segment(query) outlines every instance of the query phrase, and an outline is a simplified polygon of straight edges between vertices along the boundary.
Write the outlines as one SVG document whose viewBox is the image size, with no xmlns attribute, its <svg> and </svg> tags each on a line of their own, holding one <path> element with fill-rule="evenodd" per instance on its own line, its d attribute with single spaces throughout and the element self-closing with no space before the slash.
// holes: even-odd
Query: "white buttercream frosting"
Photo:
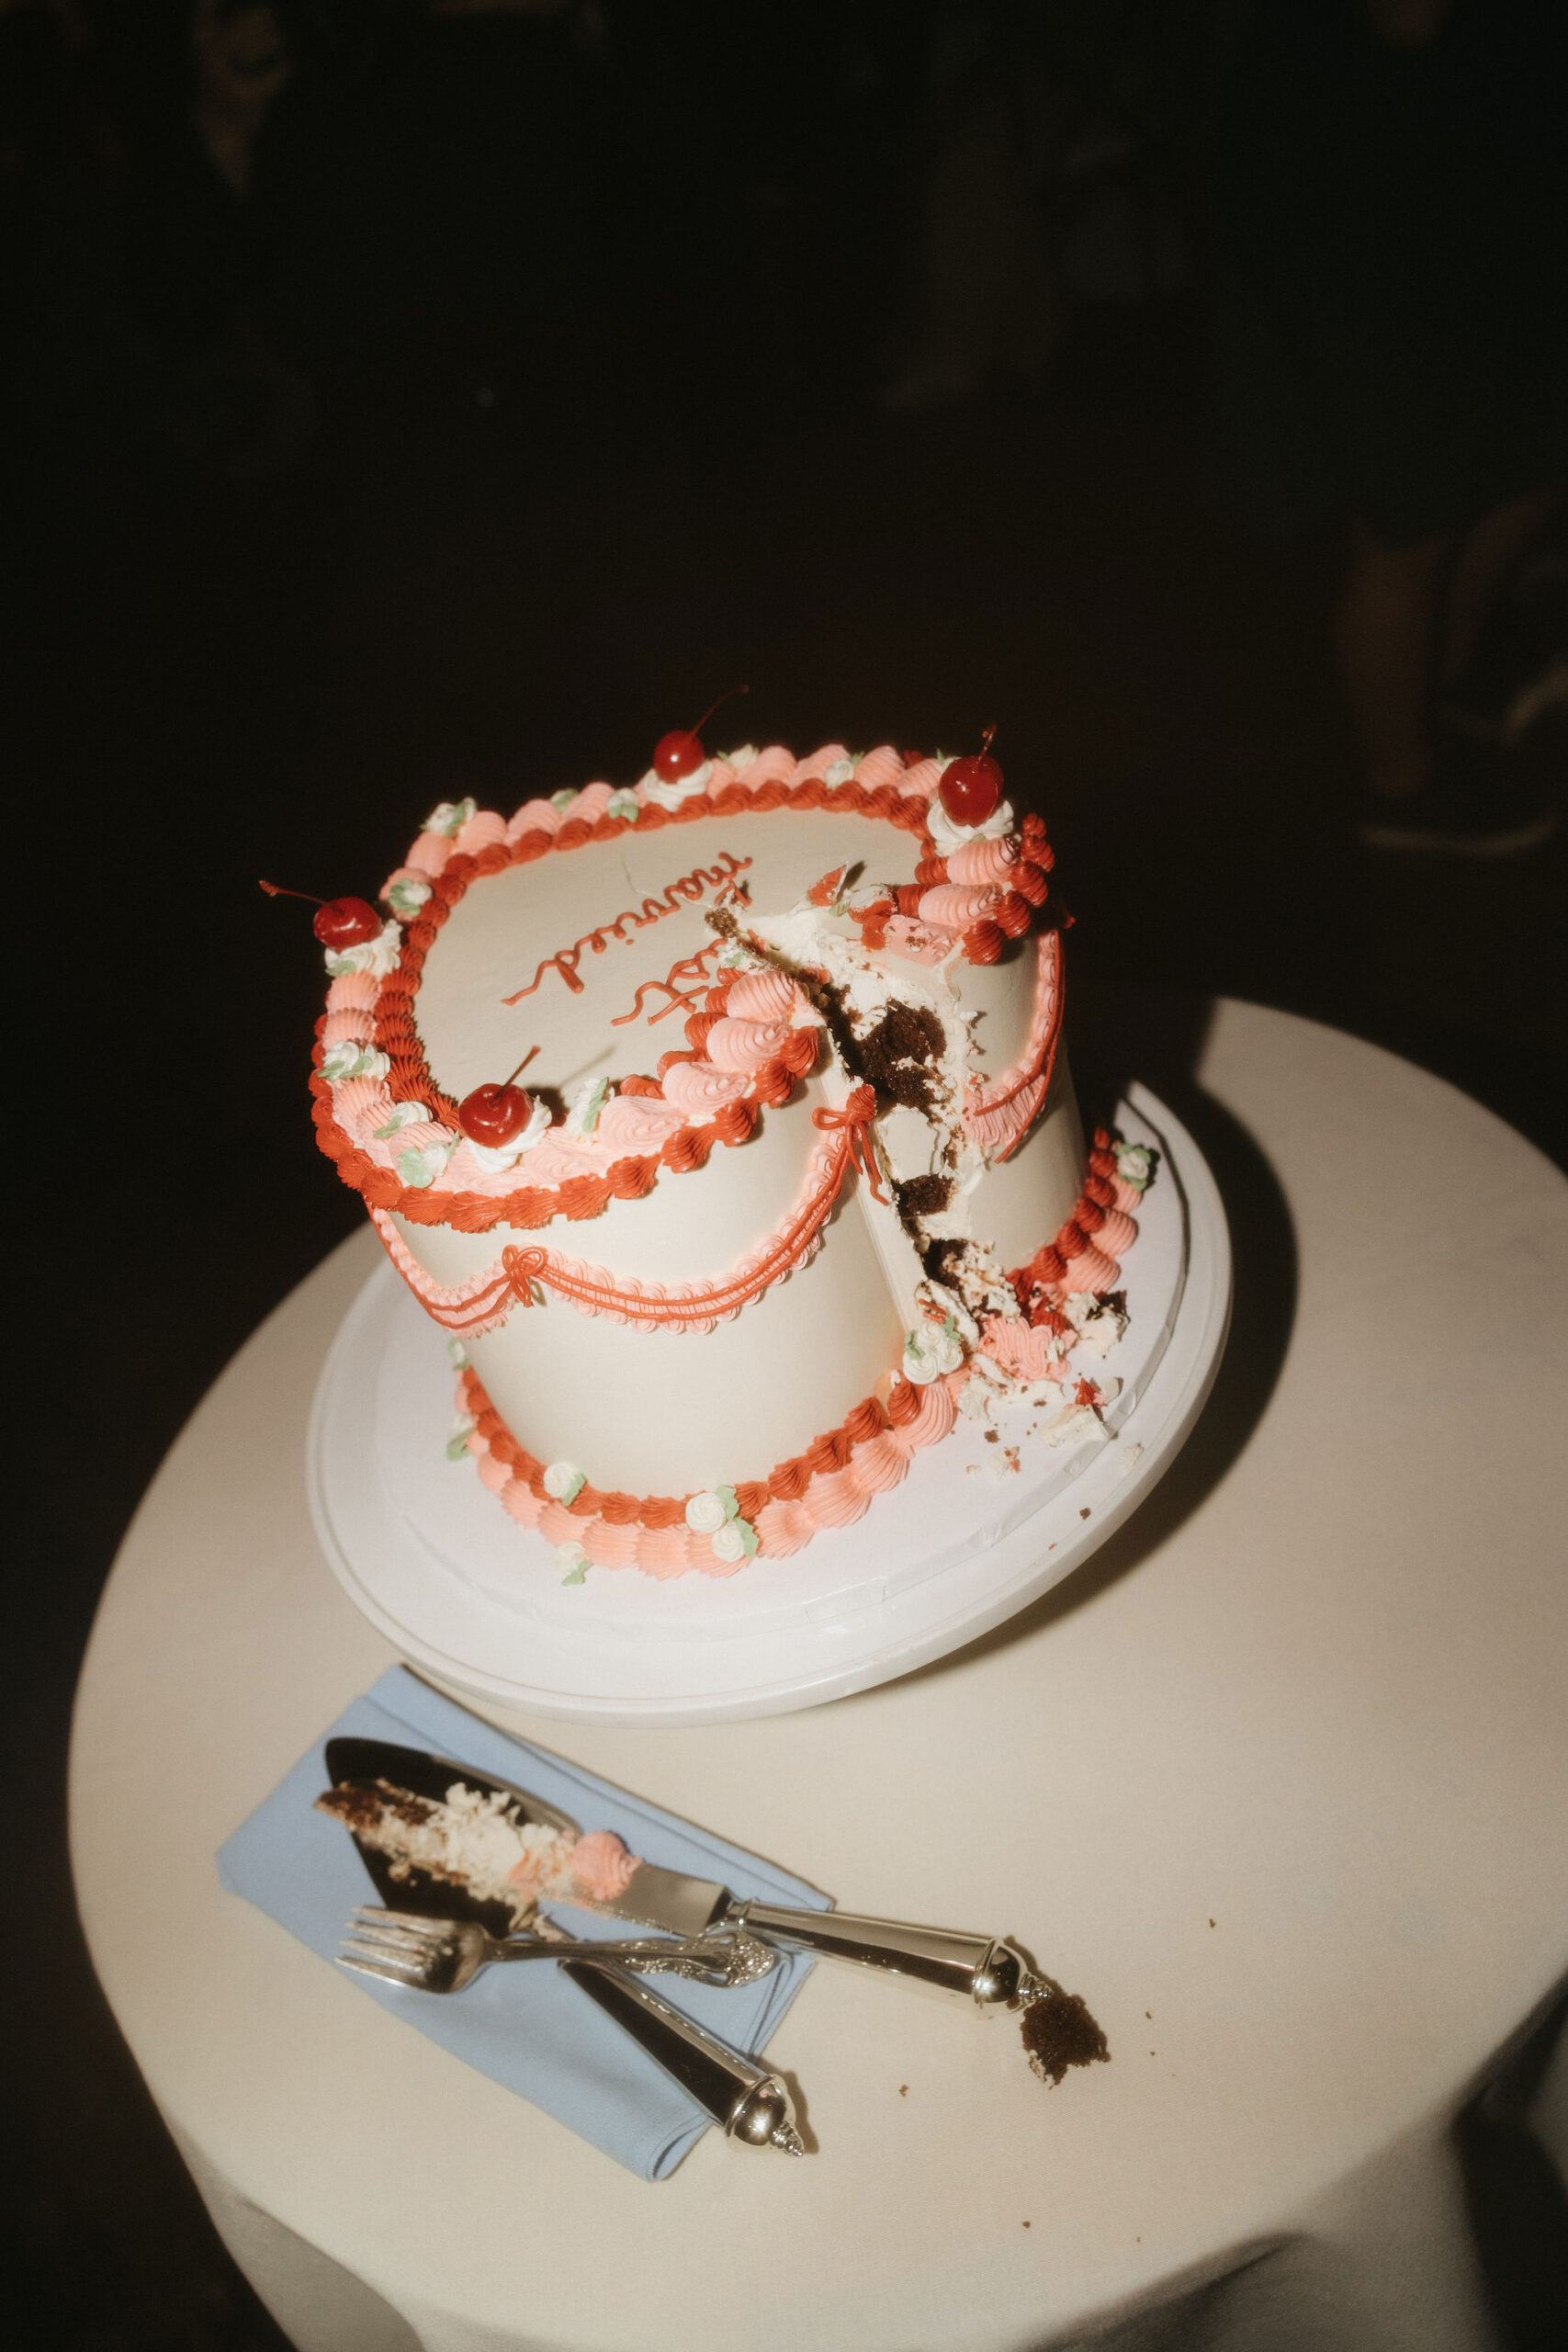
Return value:
<svg viewBox="0 0 1568 2352">
<path fill-rule="evenodd" d="M 442 802 L 423 822 L 421 831 L 450 840 L 454 838 L 475 815 L 477 805 L 472 797 L 466 797 L 459 803 Z"/>
<path fill-rule="evenodd" d="M 912 1384 L 923 1385 L 959 1370 L 964 1362 L 964 1346 L 951 1317 L 939 1326 L 934 1324 L 908 1330 L 906 1337 L 901 1363 L 906 1376 Z"/>
<path fill-rule="evenodd" d="M 376 1140 L 388 1140 L 411 1125 L 434 1124 L 434 1114 L 423 1102 L 417 1101 L 404 1101 L 392 1105 L 385 1120 L 373 1132 Z"/>
<path fill-rule="evenodd" d="M 1120 1180 L 1139 1192 L 1146 1189 L 1153 1176 L 1154 1155 L 1146 1146 L 1124 1143 L 1117 1146 L 1115 1151 L 1117 1172 Z"/>
<path fill-rule="evenodd" d="M 368 973 L 378 978 L 387 977 L 398 967 L 402 946 L 402 926 L 393 918 L 388 921 L 374 938 L 357 943 L 342 949 L 328 949 L 325 954 L 326 968 L 334 978 L 345 978 L 355 974 Z"/>
<path fill-rule="evenodd" d="M 563 1135 L 586 1138 L 592 1136 L 609 1092 L 610 1081 L 606 1076 L 584 1081 L 573 1096 L 563 1127 Z"/>
<path fill-rule="evenodd" d="M 414 1190 L 427 1189 L 439 1179 L 457 1147 L 457 1138 L 453 1137 L 445 1142 L 406 1146 L 397 1154 L 397 1170 L 404 1184 Z"/>
<path fill-rule="evenodd" d="M 1010 803 L 1003 798 L 990 817 L 978 826 L 964 826 L 950 818 L 938 795 L 931 800 L 927 822 L 931 840 L 940 855 L 945 857 L 964 843 L 977 840 L 1000 838 L 1013 831 L 1017 820 Z"/>
<path fill-rule="evenodd" d="M 640 798 L 670 811 L 706 790 L 714 772 L 714 762 L 709 758 L 689 775 L 671 781 L 660 778 L 655 770 L 649 770 L 639 782 L 637 792 Z"/>
<path fill-rule="evenodd" d="M 387 1056 L 373 1046 L 351 1038 L 340 1040 L 325 1050 L 321 1067 L 321 1076 L 334 1085 L 355 1078 L 382 1079 L 389 1075 L 391 1063 Z"/>
<path fill-rule="evenodd" d="M 412 874 L 399 876 L 389 886 L 385 895 L 395 914 L 400 917 L 412 917 L 428 901 L 432 894 L 430 882 Z"/>
<path fill-rule="evenodd" d="M 547 1103 L 535 1099 L 527 1125 L 517 1135 L 501 1146 L 483 1146 L 467 1137 L 467 1148 L 479 1170 L 486 1174 L 501 1174 L 512 1169 L 523 1156 L 536 1148 L 550 1131 L 551 1118 Z"/>
</svg>

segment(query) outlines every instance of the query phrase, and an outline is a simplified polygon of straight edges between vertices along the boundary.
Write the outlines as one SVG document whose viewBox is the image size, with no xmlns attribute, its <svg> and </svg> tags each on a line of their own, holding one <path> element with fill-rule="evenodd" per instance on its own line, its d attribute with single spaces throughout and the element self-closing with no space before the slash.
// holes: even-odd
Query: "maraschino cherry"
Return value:
<svg viewBox="0 0 1568 2352">
<path fill-rule="evenodd" d="M 271 897 L 288 896 L 304 899 L 319 908 L 312 925 L 317 941 L 329 949 L 342 949 L 364 943 L 378 935 L 383 927 L 382 919 L 369 903 L 355 896 L 325 900 L 262 880 L 259 887 Z"/>
<path fill-rule="evenodd" d="M 472 1141 L 485 1148 L 499 1148 L 513 1140 L 527 1125 L 533 1114 L 533 1102 L 528 1092 L 513 1082 L 539 1049 L 536 1045 L 504 1082 L 486 1082 L 469 1092 L 458 1104 L 457 1120 L 465 1135 Z"/>
<path fill-rule="evenodd" d="M 663 783 L 675 783 L 694 773 L 704 764 L 707 755 L 701 740 L 700 730 L 722 703 L 736 695 L 749 694 L 749 686 L 744 684 L 729 690 L 712 704 L 693 729 L 668 732 L 656 744 L 652 763 L 655 772 Z"/>
<path fill-rule="evenodd" d="M 989 746 L 998 729 L 994 725 L 984 729 L 981 753 L 955 758 L 944 768 L 937 789 L 944 811 L 953 823 L 970 829 L 984 824 L 995 812 L 1002 798 L 1004 780 L 1000 766 L 990 754 Z"/>
</svg>

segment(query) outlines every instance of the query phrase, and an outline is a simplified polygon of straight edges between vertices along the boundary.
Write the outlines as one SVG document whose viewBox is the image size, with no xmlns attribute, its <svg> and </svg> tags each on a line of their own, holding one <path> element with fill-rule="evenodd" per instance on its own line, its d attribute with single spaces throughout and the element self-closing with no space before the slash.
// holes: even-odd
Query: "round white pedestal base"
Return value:
<svg viewBox="0 0 1568 2352">
<path fill-rule="evenodd" d="M 308 1480 L 313 1519 L 329 1563 L 354 1600 L 407 1658 L 459 1694 L 533 1715 L 605 1723 L 692 1724 L 805 1708 L 886 1680 L 943 1655 L 1012 1615 L 1068 1574 L 1120 1524 L 1173 1459 L 1208 1395 L 1228 1329 L 1232 1269 L 1224 1217 L 1213 1180 L 1191 1136 L 1152 1094 L 1134 1086 L 1115 1122 L 1125 1139 L 1153 1143 L 1161 1158 L 1123 1272 L 1130 1327 L 1102 1364 L 1122 1385 L 1096 1438 L 1066 1451 L 1025 1438 L 1010 1470 L 1006 1450 L 964 1421 L 943 1443 L 914 1457 L 908 1476 L 853 1526 L 824 1532 L 793 1559 L 753 1559 L 731 1578 L 657 1581 L 632 1570 L 591 1569 L 583 1585 L 564 1588 L 553 1544 L 511 1521 L 464 1461 L 446 1460 L 455 1384 L 442 1339 L 389 1265 L 378 1270 L 347 1315 L 323 1369 L 309 1428 Z"/>
</svg>

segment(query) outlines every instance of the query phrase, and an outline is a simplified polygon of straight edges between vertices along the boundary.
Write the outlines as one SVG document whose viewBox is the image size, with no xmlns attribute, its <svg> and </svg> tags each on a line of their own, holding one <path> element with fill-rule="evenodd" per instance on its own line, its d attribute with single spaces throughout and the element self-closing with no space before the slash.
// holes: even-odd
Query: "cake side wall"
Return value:
<svg viewBox="0 0 1568 2352">
<path fill-rule="evenodd" d="M 393 1219 L 412 1254 L 438 1283 L 458 1283 L 493 1263 L 506 1244 L 532 1238 L 616 1275 L 659 1283 L 691 1283 L 720 1278 L 784 1221 L 802 1195 L 814 1147 L 822 1140 L 811 1123 L 810 1107 L 826 1100 L 819 1085 L 807 1080 L 793 1103 L 768 1111 L 748 1143 L 736 1150 L 716 1149 L 703 1167 L 676 1177 L 666 1172 L 644 1198 L 611 1202 L 597 1216 L 575 1221 L 557 1220 L 530 1236 L 505 1225 L 487 1233 L 461 1233 L 446 1225 L 418 1227 L 397 1216 Z"/>
<path fill-rule="evenodd" d="M 814 1437 L 839 1425 L 856 1404 L 882 1387 L 900 1357 L 904 1327 L 852 1192 L 841 1194 L 818 1254 L 730 1319 L 706 1331 L 629 1329 L 606 1317 L 582 1316 L 566 1300 L 551 1297 L 468 1343 L 474 1368 L 509 1430 L 532 1455 L 577 1465 L 593 1486 L 664 1496 L 768 1476 L 776 1464 L 803 1452 Z"/>
<path fill-rule="evenodd" d="M 988 1241 L 1002 1267 L 1010 1271 L 1026 1264 L 1073 1213 L 1081 1190 L 1087 1161 L 1086 1141 L 1066 1054 L 1060 1053 L 1043 1111 L 1018 1149 L 1006 1160 L 991 1166 L 976 1189 L 972 1220 L 976 1236 Z"/>
</svg>

